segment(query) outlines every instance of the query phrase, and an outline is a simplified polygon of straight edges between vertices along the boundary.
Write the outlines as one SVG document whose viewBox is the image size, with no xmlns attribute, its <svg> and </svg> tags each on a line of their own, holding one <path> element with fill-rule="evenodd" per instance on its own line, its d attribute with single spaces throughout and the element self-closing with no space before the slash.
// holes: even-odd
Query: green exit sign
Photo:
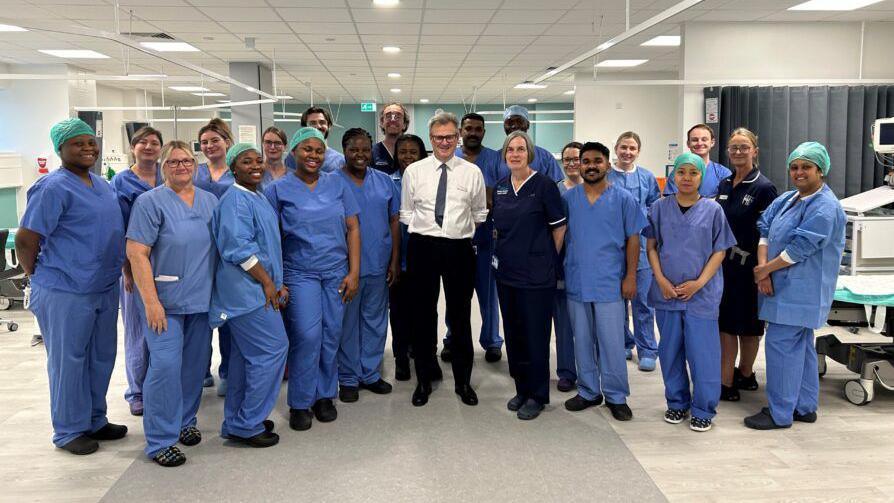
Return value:
<svg viewBox="0 0 894 503">
<path fill-rule="evenodd" d="M 375 112 L 376 110 L 376 103 L 374 102 L 362 102 L 361 105 L 361 112 Z"/>
</svg>

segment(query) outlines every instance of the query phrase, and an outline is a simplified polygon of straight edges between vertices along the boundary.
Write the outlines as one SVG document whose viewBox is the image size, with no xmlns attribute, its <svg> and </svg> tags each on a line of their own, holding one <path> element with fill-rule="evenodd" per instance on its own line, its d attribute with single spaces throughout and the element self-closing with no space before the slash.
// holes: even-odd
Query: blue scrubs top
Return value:
<svg viewBox="0 0 894 503">
<path fill-rule="evenodd" d="M 626 272 L 626 243 L 630 236 L 640 233 L 647 222 L 636 201 L 628 192 L 610 183 L 603 193 L 593 204 L 589 203 L 583 184 L 567 191 L 563 197 L 568 215 L 568 227 L 565 237 L 565 285 L 568 298 L 580 302 L 608 303 L 622 301 L 621 284 Z"/>
<path fill-rule="evenodd" d="M 75 174 L 64 168 L 60 168 L 36 181 L 27 192 L 27 204 L 20 226 L 41 235 L 40 250 L 31 280 L 37 286 L 72 293 L 95 293 L 106 292 L 118 283 L 124 258 L 124 221 L 114 192 L 108 182 L 92 173 L 88 173 L 93 186 L 89 187 Z"/>
<path fill-rule="evenodd" d="M 271 184 L 276 181 L 270 173 L 270 172 L 265 169 L 262 176 L 262 180 L 260 184 L 259 189 L 263 195 L 263 189 Z M 290 168 L 287 164 L 286 166 L 286 172 L 279 178 L 283 178 L 290 175 L 294 175 L 294 168 Z"/>
<path fill-rule="evenodd" d="M 819 192 L 802 200 L 797 200 L 797 190 L 789 191 L 777 198 L 766 210 L 758 222 L 761 238 L 768 238 L 768 259 L 772 260 L 784 251 L 796 263 L 771 274 L 775 295 L 768 297 L 759 294 L 759 318 L 773 323 L 818 329 L 826 322 L 833 298 L 845 241 L 846 216 L 837 198 L 828 185 L 824 185 Z"/>
<path fill-rule="evenodd" d="M 282 235 L 283 263 L 285 272 L 326 272 L 346 267 L 348 258 L 346 218 L 358 214 L 360 209 L 352 192 L 340 176 L 333 174 L 321 174 L 313 191 L 296 175 L 281 178 L 265 189 L 265 194 L 278 215 Z"/>
<path fill-rule="evenodd" d="M 711 199 L 701 198 L 683 214 L 675 197 L 665 197 L 654 203 L 649 211 L 649 225 L 643 233 L 647 238 L 656 239 L 661 267 L 664 276 L 674 285 L 697 279 L 713 253 L 726 250 L 737 243 L 720 205 Z M 664 300 L 658 282 L 653 280 L 649 293 L 649 301 L 653 308 L 671 311 L 686 311 L 699 318 L 717 320 L 723 289 L 723 274 L 719 271 L 688 302 L 676 299 Z"/>
<path fill-rule="evenodd" d="M 375 169 L 367 169 L 363 182 L 359 187 L 342 168 L 337 173 L 351 190 L 360 209 L 359 220 L 361 235 L 361 277 L 386 275 L 391 257 L 392 239 L 390 227 L 390 219 L 398 215 L 400 208 L 400 196 L 390 176 Z"/>
<path fill-rule="evenodd" d="M 509 177 L 498 182 L 494 191 L 492 213 L 496 236 L 495 257 L 493 262 L 497 281 L 516 288 L 556 288 L 557 255 L 551 231 L 565 225 L 566 219 L 561 197 L 555 183 L 535 170 L 516 192 Z"/>
<path fill-rule="evenodd" d="M 192 208 L 183 202 L 171 188 L 162 185 L 139 196 L 134 205 L 126 238 L 151 248 L 150 261 L 158 297 L 167 314 L 184 314 L 205 313 L 209 311 L 213 277 L 217 260 L 217 253 L 210 227 L 212 215 L 219 201 L 214 195 L 196 187 Z M 138 300 L 142 304 L 141 296 L 135 295 Z"/>
<path fill-rule="evenodd" d="M 631 172 L 623 172 L 613 168 L 608 172 L 607 176 L 609 182 L 627 190 L 634 197 L 644 216 L 648 217 L 648 210 L 651 205 L 661 197 L 656 178 L 651 172 L 641 166 L 636 166 Z M 638 263 L 638 270 L 650 269 L 646 249 L 646 240 L 643 236 L 641 239 L 641 251 Z"/>
<path fill-rule="evenodd" d="M 373 167 L 385 173 L 390 174 L 394 173 L 398 168 L 396 160 L 389 152 L 388 150 L 382 142 L 377 142 L 372 149 L 372 163 Z"/>
<path fill-rule="evenodd" d="M 473 163 L 482 171 L 486 187 L 490 188 L 494 187 L 499 180 L 498 175 L 502 161 L 502 152 L 482 146 L 480 151 Z M 462 147 L 456 147 L 455 155 L 462 159 L 467 160 L 463 152 Z M 505 176 L 508 176 L 508 170 L 507 172 Z"/>
<path fill-rule="evenodd" d="M 342 168 L 345 164 L 345 159 L 343 154 L 334 149 L 327 146 L 325 151 L 323 163 L 320 168 L 321 173 L 333 173 Z M 289 171 L 294 171 L 297 167 L 294 156 L 290 151 L 284 162 L 285 165 Z"/>
<path fill-rule="evenodd" d="M 406 271 L 406 265 L 407 247 L 409 236 L 408 225 L 401 222 L 400 225 L 401 235 L 400 266 L 402 271 Z M 398 204 L 401 199 L 402 179 L 402 174 L 399 169 L 390 175 L 395 187 Z"/>
<path fill-rule="evenodd" d="M 542 147 L 535 146 L 535 156 L 534 161 L 530 164 L 530 168 L 544 175 L 549 179 L 555 182 L 565 179 L 565 175 L 559 163 L 551 153 Z M 502 158 L 502 155 L 498 152 L 500 156 L 500 166 L 497 175 L 497 179 L 501 179 L 509 176 L 509 170 L 508 166 Z"/>
<path fill-rule="evenodd" d="M 717 195 L 720 182 L 731 175 L 732 173 L 727 167 L 711 160 L 707 165 L 703 179 L 698 192 L 704 197 L 713 198 Z M 675 194 L 677 191 L 673 176 L 668 176 L 663 193 L 665 196 Z"/>
<path fill-rule="evenodd" d="M 240 266 L 254 257 L 260 263 L 278 289 L 283 286 L 283 274 L 281 240 L 277 216 L 269 202 L 262 192 L 253 192 L 235 183 L 232 190 L 226 191 L 212 217 L 211 228 L 220 258 L 217 265 L 209 315 L 209 321 L 213 327 L 220 326 L 229 319 L 251 312 L 267 304 L 262 285 Z"/>
<path fill-rule="evenodd" d="M 210 171 L 207 163 L 200 163 L 197 168 L 194 177 L 194 185 L 199 188 L 211 193 L 220 199 L 230 186 L 232 186 L 235 180 L 231 170 L 226 170 L 216 182 L 212 180 Z"/>
<path fill-rule="evenodd" d="M 121 210 L 126 228 L 129 221 L 131 210 L 134 202 L 139 195 L 154 188 L 145 183 L 131 168 L 114 175 L 110 183 L 111 187 L 115 191 Z M 161 169 L 157 168 L 156 172 L 155 187 L 162 185 L 164 183 L 161 175 Z"/>
</svg>

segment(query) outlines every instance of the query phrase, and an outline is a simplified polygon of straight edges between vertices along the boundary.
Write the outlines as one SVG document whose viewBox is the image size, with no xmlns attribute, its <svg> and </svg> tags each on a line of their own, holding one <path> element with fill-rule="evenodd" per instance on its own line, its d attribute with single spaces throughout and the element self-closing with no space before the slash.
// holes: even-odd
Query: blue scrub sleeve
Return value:
<svg viewBox="0 0 894 503">
<path fill-rule="evenodd" d="M 648 239 L 654 239 L 658 240 L 658 236 L 660 235 L 660 219 L 659 204 L 650 206 L 647 221 L 647 225 L 643 228 L 642 235 Z"/>
<path fill-rule="evenodd" d="M 28 191 L 27 204 L 20 226 L 37 233 L 44 237 L 48 236 L 55 230 L 64 211 L 63 201 L 64 196 L 53 189 L 53 185 L 49 183 L 37 183 Z"/>
<path fill-rule="evenodd" d="M 127 239 L 138 242 L 152 248 L 157 240 L 159 231 L 161 224 L 162 215 L 150 197 L 146 197 L 151 193 L 147 192 L 138 197 L 133 206 L 129 223 L 126 235 Z"/>
<path fill-rule="evenodd" d="M 806 259 L 824 247 L 832 233 L 835 225 L 835 217 L 830 208 L 827 206 L 816 209 L 812 208 L 809 217 L 805 211 L 805 217 L 793 231 L 793 236 L 784 250 L 793 261 L 800 262 Z"/>
<path fill-rule="evenodd" d="M 391 196 L 389 203 L 389 216 L 393 217 L 399 214 L 401 202 L 400 197 L 400 193 L 396 185 L 393 180 L 389 177 L 390 182 Z"/>
<path fill-rule="evenodd" d="M 713 220 L 713 244 L 712 253 L 726 250 L 737 244 L 735 237 L 730 227 L 723 211 L 719 204 L 714 203 L 715 208 Z"/>
<path fill-rule="evenodd" d="M 277 189 L 276 184 L 270 184 L 262 191 L 270 203 L 279 218 L 280 212 L 280 207 L 278 199 Z"/>
<path fill-rule="evenodd" d="M 214 237 L 221 259 L 238 267 L 253 256 L 260 254 L 260 247 L 257 242 L 252 209 L 244 198 L 237 198 L 234 202 L 218 208 L 219 214 L 219 227 Z"/>
<path fill-rule="evenodd" d="M 768 238 L 770 227 L 777 214 L 781 209 L 791 195 L 791 192 L 787 192 L 781 196 L 777 197 L 763 212 L 757 222 L 757 227 L 761 238 Z"/>
<path fill-rule="evenodd" d="M 542 183 L 542 200 L 546 217 L 550 228 L 554 229 L 567 224 L 565 204 L 557 186 L 555 183 Z"/>
<path fill-rule="evenodd" d="M 624 220 L 625 239 L 635 234 L 640 234 L 647 225 L 647 221 L 645 216 L 639 207 L 637 201 L 629 193 L 624 192 L 625 197 L 622 200 L 622 212 Z"/>
<path fill-rule="evenodd" d="M 360 208 L 351 188 L 347 184 L 348 182 L 343 181 L 340 185 L 342 194 L 342 199 L 345 213 L 344 216 L 345 218 L 359 214 Z"/>
<path fill-rule="evenodd" d="M 646 198 L 646 206 L 649 207 L 656 201 L 661 197 L 660 191 L 658 186 L 657 181 L 653 176 L 648 176 L 648 184 L 649 184 L 647 197 Z"/>
</svg>

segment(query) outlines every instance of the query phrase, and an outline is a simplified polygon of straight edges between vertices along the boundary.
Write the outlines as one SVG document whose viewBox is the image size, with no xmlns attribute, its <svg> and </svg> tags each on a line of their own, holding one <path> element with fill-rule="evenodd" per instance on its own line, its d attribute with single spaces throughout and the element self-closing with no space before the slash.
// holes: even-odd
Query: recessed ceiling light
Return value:
<svg viewBox="0 0 894 503">
<path fill-rule="evenodd" d="M 395 93 L 396 94 L 401 92 L 401 89 L 399 88 L 391 88 L 390 91 L 391 93 Z"/>
<path fill-rule="evenodd" d="M 538 99 L 536 98 L 530 98 L 527 100 L 529 103 L 533 103 L 538 101 Z"/>
<path fill-rule="evenodd" d="M 537 84 L 530 82 L 525 82 L 517 84 L 513 87 L 516 89 L 543 89 L 547 88 L 547 85 Z"/>
<path fill-rule="evenodd" d="M 566 91 L 562 94 L 567 95 L 574 95 L 575 93 L 575 89 L 571 89 L 571 90 Z"/>
<path fill-rule="evenodd" d="M 811 0 L 791 7 L 786 10 L 793 11 L 847 11 L 859 9 L 879 2 L 882 0 Z"/>
<path fill-rule="evenodd" d="M 394 7 L 398 5 L 399 4 L 399 0 L 373 0 L 373 5 L 380 7 Z"/>
<path fill-rule="evenodd" d="M 429 99 L 425 98 L 421 98 L 419 101 L 421 102 L 419 103 L 429 103 Z"/>
<path fill-rule="evenodd" d="M 679 46 L 681 42 L 681 37 L 677 35 L 663 35 L 661 36 L 657 36 L 639 45 L 643 46 Z"/>
<path fill-rule="evenodd" d="M 208 92 L 211 90 L 200 86 L 169 86 L 169 89 L 176 91 L 189 92 Z"/>
<path fill-rule="evenodd" d="M 26 32 L 30 30 L 17 26 L 5 24 L 0 24 L 0 32 Z"/>
<path fill-rule="evenodd" d="M 594 66 L 599 67 L 633 67 L 641 65 L 648 61 L 647 59 L 610 59 L 602 61 Z"/>
<path fill-rule="evenodd" d="M 226 96 L 226 94 L 217 92 L 193 92 L 195 93 L 190 93 L 196 96 L 209 97 L 217 97 Z"/>
<path fill-rule="evenodd" d="M 39 52 L 49 55 L 61 58 L 80 59 L 108 59 L 108 56 L 98 52 L 90 50 L 39 50 Z"/>
<path fill-rule="evenodd" d="M 401 77 L 401 74 L 399 73 L 388 73 L 387 75 L 388 77 L 393 79 L 397 79 Z"/>
<path fill-rule="evenodd" d="M 140 46 L 159 52 L 199 52 L 199 49 L 185 42 L 141 42 Z"/>
<path fill-rule="evenodd" d="M 169 77 L 165 74 L 127 74 L 127 77 L 135 79 L 143 79 L 141 78 L 150 79 L 163 79 Z"/>
<path fill-rule="evenodd" d="M 394 54 L 394 53 L 398 53 L 401 51 L 400 47 L 394 46 L 384 46 L 382 49 L 384 52 Z"/>
<path fill-rule="evenodd" d="M 229 103 L 231 102 L 231 100 L 215 100 L 219 103 L 224 103 L 222 104 Z"/>
</svg>

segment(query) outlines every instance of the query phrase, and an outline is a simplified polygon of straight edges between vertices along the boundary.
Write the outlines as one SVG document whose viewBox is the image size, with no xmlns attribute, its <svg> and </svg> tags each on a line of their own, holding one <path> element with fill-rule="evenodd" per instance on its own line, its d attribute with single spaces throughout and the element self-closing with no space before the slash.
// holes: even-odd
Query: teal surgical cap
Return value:
<svg viewBox="0 0 894 503">
<path fill-rule="evenodd" d="M 503 116 L 504 121 L 513 116 L 518 116 L 524 118 L 525 120 L 529 120 L 529 114 L 528 110 L 524 107 L 519 105 L 511 105 L 505 109 Z"/>
<path fill-rule="evenodd" d="M 77 118 L 70 118 L 59 122 L 52 126 L 50 133 L 50 138 L 56 152 L 60 152 L 63 144 L 70 139 L 82 135 L 96 136 L 95 131 L 85 122 Z"/>
<path fill-rule="evenodd" d="M 683 165 L 691 165 L 695 167 L 699 170 L 702 180 L 704 177 L 706 168 L 704 160 L 699 156 L 690 152 L 686 152 L 677 156 L 674 162 L 674 173 Z"/>
<path fill-rule="evenodd" d="M 831 164 L 830 157 L 825 147 L 821 143 L 811 141 L 802 143 L 789 155 L 787 162 L 789 166 L 795 159 L 802 159 L 810 162 L 816 165 L 825 177 L 831 169 Z"/>
<path fill-rule="evenodd" d="M 325 147 L 326 144 L 324 135 L 318 129 L 311 127 L 303 127 L 295 132 L 290 141 L 289 146 L 290 151 L 294 150 L 300 143 L 313 137 L 321 141 Z"/>
<path fill-rule="evenodd" d="M 226 157 L 226 164 L 232 169 L 235 162 L 239 156 L 243 153 L 247 151 L 253 150 L 260 153 L 258 147 L 251 143 L 237 143 L 232 146 L 227 150 Z"/>
</svg>

